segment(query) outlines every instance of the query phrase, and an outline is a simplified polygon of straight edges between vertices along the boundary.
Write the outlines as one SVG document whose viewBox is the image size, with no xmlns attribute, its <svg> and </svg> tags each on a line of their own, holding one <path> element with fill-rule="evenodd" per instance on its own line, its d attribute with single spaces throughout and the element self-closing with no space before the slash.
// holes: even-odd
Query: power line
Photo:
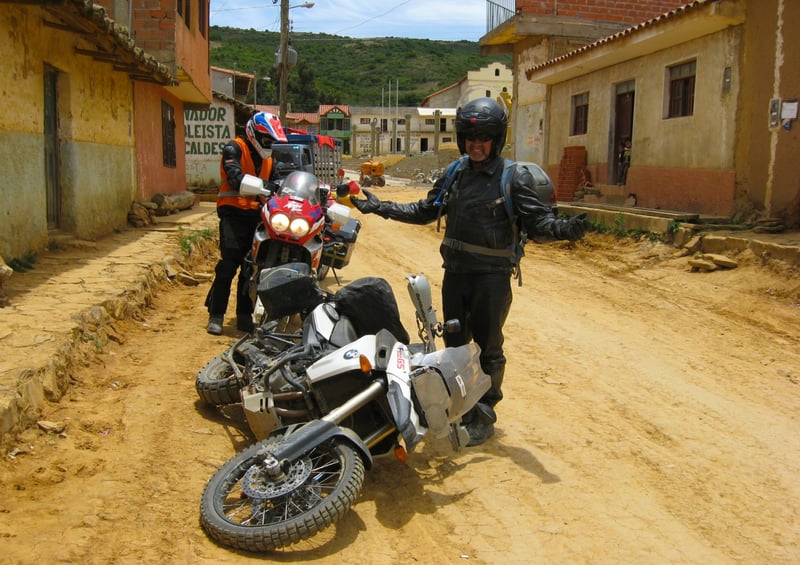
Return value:
<svg viewBox="0 0 800 565">
<path fill-rule="evenodd" d="M 334 34 L 338 34 L 345 31 L 359 27 L 364 24 L 379 18 L 383 17 L 392 12 L 398 8 L 410 2 L 412 0 L 406 0 L 394 6 L 385 12 L 381 14 L 376 15 L 365 20 L 357 24 L 339 30 Z"/>
</svg>

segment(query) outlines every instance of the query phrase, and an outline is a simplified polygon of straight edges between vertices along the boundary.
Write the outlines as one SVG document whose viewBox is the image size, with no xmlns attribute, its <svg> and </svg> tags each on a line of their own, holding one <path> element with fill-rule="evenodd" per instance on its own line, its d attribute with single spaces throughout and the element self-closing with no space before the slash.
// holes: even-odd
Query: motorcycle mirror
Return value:
<svg viewBox="0 0 800 565">
<path fill-rule="evenodd" d="M 271 191 L 264 186 L 264 181 L 260 178 L 246 173 L 241 180 L 239 192 L 244 195 L 251 196 L 263 196 L 268 197 L 272 195 Z"/>
</svg>

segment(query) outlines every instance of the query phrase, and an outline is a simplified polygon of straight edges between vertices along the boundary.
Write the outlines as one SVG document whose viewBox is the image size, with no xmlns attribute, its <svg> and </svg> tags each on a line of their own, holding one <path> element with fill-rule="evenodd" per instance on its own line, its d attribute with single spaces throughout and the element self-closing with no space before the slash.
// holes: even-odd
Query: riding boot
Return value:
<svg viewBox="0 0 800 565">
<path fill-rule="evenodd" d="M 480 445 L 494 435 L 494 423 L 496 420 L 496 414 L 491 406 L 480 402 L 462 417 L 462 423 L 466 428 L 470 438 L 465 446 L 470 447 Z"/>
<path fill-rule="evenodd" d="M 207 327 L 207 332 L 212 335 L 221 335 L 223 332 L 222 323 L 223 325 L 223 315 L 215 315 L 211 314 L 209 320 Z"/>
</svg>

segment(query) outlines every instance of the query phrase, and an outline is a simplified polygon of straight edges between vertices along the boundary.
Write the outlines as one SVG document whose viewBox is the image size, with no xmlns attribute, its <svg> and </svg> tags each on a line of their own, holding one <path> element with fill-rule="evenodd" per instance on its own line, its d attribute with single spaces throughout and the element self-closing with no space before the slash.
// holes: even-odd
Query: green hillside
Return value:
<svg viewBox="0 0 800 565">
<path fill-rule="evenodd" d="M 469 70 L 476 70 L 496 60 L 511 66 L 511 56 L 481 57 L 478 42 L 396 38 L 359 39 L 326 34 L 292 33 L 290 42 L 298 54 L 298 64 L 290 74 L 288 97 L 295 112 L 315 112 L 320 104 L 388 105 L 390 90 L 392 107 L 397 103 L 396 94 L 401 106 L 417 106 L 427 95 L 461 80 Z M 213 65 L 271 78 L 258 81 L 258 104 L 278 104 L 278 84 L 275 66 L 275 53 L 280 45 L 280 33 L 213 26 L 210 30 L 210 58 Z"/>
</svg>

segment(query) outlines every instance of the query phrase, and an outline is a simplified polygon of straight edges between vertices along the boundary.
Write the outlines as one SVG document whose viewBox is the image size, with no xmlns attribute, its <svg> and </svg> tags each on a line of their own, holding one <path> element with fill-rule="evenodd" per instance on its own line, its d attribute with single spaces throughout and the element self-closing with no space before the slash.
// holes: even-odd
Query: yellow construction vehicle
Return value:
<svg viewBox="0 0 800 565">
<path fill-rule="evenodd" d="M 369 160 L 362 163 L 360 167 L 360 176 L 359 183 L 363 186 L 368 187 L 373 185 L 381 187 L 385 185 L 384 168 L 384 163 Z"/>
</svg>

